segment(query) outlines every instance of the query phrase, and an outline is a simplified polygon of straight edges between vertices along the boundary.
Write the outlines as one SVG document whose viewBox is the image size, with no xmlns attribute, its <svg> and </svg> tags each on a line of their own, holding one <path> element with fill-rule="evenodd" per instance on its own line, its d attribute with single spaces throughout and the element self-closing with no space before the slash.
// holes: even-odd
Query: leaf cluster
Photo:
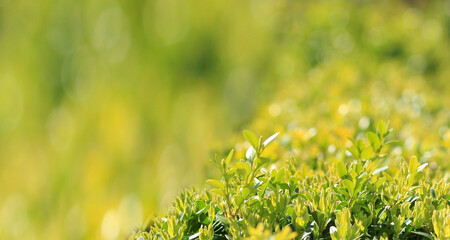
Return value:
<svg viewBox="0 0 450 240">
<path fill-rule="evenodd" d="M 137 232 L 131 239 L 272 239 L 326 239 L 339 240 L 362 239 L 450 239 L 450 185 L 443 180 L 437 181 L 430 179 L 426 163 L 421 163 L 414 155 L 407 161 L 403 159 L 397 166 L 383 165 L 390 154 L 388 137 L 391 131 L 386 123 L 379 121 L 376 132 L 367 132 L 365 140 L 352 140 L 353 145 L 347 149 L 353 156 L 349 159 L 333 159 L 324 163 L 324 167 L 311 175 L 300 161 L 292 157 L 283 161 L 273 161 L 265 156 L 265 150 L 278 135 L 278 132 L 265 140 L 249 131 L 244 131 L 243 136 L 250 144 L 243 158 L 237 159 L 233 150 L 224 158 L 216 157 L 213 162 L 222 174 L 220 178 L 206 180 L 212 188 L 206 191 L 186 190 L 179 195 L 166 217 L 156 219 L 153 225 L 147 230 Z"/>
</svg>

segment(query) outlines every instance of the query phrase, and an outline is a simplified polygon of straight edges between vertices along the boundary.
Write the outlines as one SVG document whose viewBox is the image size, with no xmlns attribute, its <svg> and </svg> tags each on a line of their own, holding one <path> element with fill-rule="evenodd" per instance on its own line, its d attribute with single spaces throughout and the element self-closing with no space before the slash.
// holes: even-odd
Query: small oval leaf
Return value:
<svg viewBox="0 0 450 240">
<path fill-rule="evenodd" d="M 337 163 L 337 169 L 339 177 L 341 177 L 341 178 L 346 175 L 347 175 L 347 170 L 345 164 L 341 161 Z"/>
<path fill-rule="evenodd" d="M 255 158 L 256 154 L 256 152 L 255 148 L 252 147 L 254 146 L 250 146 L 246 152 L 246 158 L 249 160 L 253 160 Z"/>
<path fill-rule="evenodd" d="M 417 169 L 419 165 L 418 160 L 416 156 L 412 156 L 410 159 L 409 166 L 409 171 L 410 173 L 414 173 L 417 172 Z"/>
<path fill-rule="evenodd" d="M 355 186 L 353 182 L 347 179 L 344 179 L 343 182 L 343 184 L 348 191 L 351 197 L 352 196 L 353 196 Z"/>
<path fill-rule="evenodd" d="M 371 147 L 368 147 L 364 149 L 361 154 L 361 159 L 368 160 L 373 159 L 375 155 Z"/>
<path fill-rule="evenodd" d="M 228 166 L 229 166 L 230 163 L 234 153 L 234 149 L 232 149 L 229 153 L 225 161 L 227 167 Z"/>
<path fill-rule="evenodd" d="M 225 189 L 225 185 L 221 182 L 217 180 L 213 179 L 208 179 L 207 182 L 208 183 L 212 185 L 221 189 Z"/>
<path fill-rule="evenodd" d="M 382 137 L 386 135 L 387 131 L 387 126 L 385 122 L 381 120 L 380 120 L 377 125 L 377 130 L 380 135 L 381 137 L 382 135 Z"/>
<path fill-rule="evenodd" d="M 239 170 L 243 170 L 245 171 L 245 175 L 244 175 L 245 177 L 249 175 L 251 170 L 250 166 L 245 162 L 239 162 L 235 164 L 234 167 L 235 168 Z"/>
<path fill-rule="evenodd" d="M 258 142 L 259 142 L 258 138 L 255 134 L 248 130 L 244 130 L 243 133 L 244 138 L 252 145 L 254 149 L 258 149 Z"/>
<path fill-rule="evenodd" d="M 378 136 L 374 133 L 372 132 L 368 132 L 366 135 L 367 138 L 372 146 L 375 150 L 379 148 L 380 146 L 380 140 Z"/>
</svg>

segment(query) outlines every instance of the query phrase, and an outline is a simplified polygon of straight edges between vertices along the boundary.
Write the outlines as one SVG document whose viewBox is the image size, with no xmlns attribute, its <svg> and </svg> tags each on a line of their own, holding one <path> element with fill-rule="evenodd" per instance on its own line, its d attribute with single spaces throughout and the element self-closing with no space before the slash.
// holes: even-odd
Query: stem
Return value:
<svg viewBox="0 0 450 240">
<path fill-rule="evenodd" d="M 256 154 L 256 155 L 252 162 L 251 172 L 247 180 L 246 185 L 250 185 L 251 182 L 254 176 L 257 169 L 256 168 L 256 160 L 259 156 L 259 154 Z"/>
<path fill-rule="evenodd" d="M 224 173 L 225 185 L 225 189 L 226 201 L 228 209 L 228 215 L 231 215 L 232 212 L 231 209 L 232 206 L 230 196 L 230 190 L 229 181 L 226 175 L 226 171 L 224 168 L 224 172 L 223 175 Z"/>
</svg>

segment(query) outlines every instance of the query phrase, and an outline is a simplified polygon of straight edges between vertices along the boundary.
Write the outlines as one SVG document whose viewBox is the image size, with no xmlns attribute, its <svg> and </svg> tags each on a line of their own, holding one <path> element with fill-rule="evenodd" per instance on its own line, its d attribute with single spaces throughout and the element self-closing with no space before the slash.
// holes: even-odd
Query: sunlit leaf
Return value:
<svg viewBox="0 0 450 240">
<path fill-rule="evenodd" d="M 355 157 L 358 158 L 361 156 L 359 156 L 359 152 L 356 147 L 352 146 L 352 147 L 346 149 Z"/>
<path fill-rule="evenodd" d="M 234 167 L 235 168 L 239 171 L 239 170 L 243 170 L 245 172 L 244 175 L 244 176 L 248 176 L 250 173 L 251 169 L 249 165 L 245 162 L 239 162 L 235 164 Z"/>
<path fill-rule="evenodd" d="M 354 191 L 355 187 L 354 183 L 351 181 L 347 179 L 346 179 L 342 180 L 342 181 L 345 187 L 348 191 L 351 196 L 353 196 Z"/>
<path fill-rule="evenodd" d="M 380 141 L 379 136 L 372 132 L 367 132 L 366 136 L 370 143 L 373 147 L 374 149 L 378 149 L 380 145 Z"/>
<path fill-rule="evenodd" d="M 244 201 L 244 197 L 243 197 L 239 195 L 238 195 L 236 196 L 235 196 L 234 200 L 237 206 L 240 206 Z"/>
<path fill-rule="evenodd" d="M 423 163 L 425 164 L 420 165 L 417 169 L 418 172 L 422 171 L 424 169 L 428 166 L 428 163 Z"/>
<path fill-rule="evenodd" d="M 217 180 L 213 179 L 210 179 L 206 180 L 206 182 L 212 185 L 221 189 L 225 189 L 225 185 L 221 182 Z"/>
<path fill-rule="evenodd" d="M 279 134 L 279 132 L 278 132 L 274 134 L 268 138 L 264 141 L 263 146 L 265 147 L 273 141 Z"/>
<path fill-rule="evenodd" d="M 364 149 L 361 154 L 361 159 L 368 160 L 373 159 L 375 155 L 372 148 L 368 147 Z"/>
<path fill-rule="evenodd" d="M 224 190 L 218 189 L 211 189 L 210 192 L 215 193 L 219 195 L 225 196 L 224 195 L 226 194 L 222 191 Z"/>
<path fill-rule="evenodd" d="M 225 161 L 227 167 L 228 166 L 229 166 L 230 163 L 232 159 L 234 153 L 234 149 L 232 149 L 229 153 Z"/>
<path fill-rule="evenodd" d="M 345 164 L 341 161 L 340 160 L 337 164 L 337 169 L 339 177 L 341 177 L 341 178 L 346 175 L 347 175 L 347 170 Z"/>
<path fill-rule="evenodd" d="M 216 215 L 216 217 L 221 223 L 225 225 L 229 225 L 230 223 L 226 218 L 220 215 Z"/>
<path fill-rule="evenodd" d="M 251 160 L 253 160 L 254 159 L 256 155 L 256 151 L 254 147 L 253 149 L 253 146 L 250 146 L 246 152 L 246 159 Z"/>
<path fill-rule="evenodd" d="M 380 120 L 377 125 L 377 130 L 380 135 L 381 136 L 385 136 L 387 132 L 387 126 L 385 122 L 381 120 Z"/>
<path fill-rule="evenodd" d="M 416 156 L 412 156 L 410 159 L 409 166 L 409 171 L 410 173 L 414 173 L 417 172 L 417 169 L 419 165 L 418 160 Z"/>
<path fill-rule="evenodd" d="M 373 173 L 371 174 L 374 175 L 375 175 L 386 170 L 387 168 L 388 170 L 388 166 L 383 166 L 385 167 L 382 167 L 375 169 Z"/>
<path fill-rule="evenodd" d="M 244 130 L 243 133 L 244 138 L 251 144 L 254 149 L 258 149 L 258 142 L 259 142 L 258 138 L 255 134 L 248 130 Z"/>
</svg>

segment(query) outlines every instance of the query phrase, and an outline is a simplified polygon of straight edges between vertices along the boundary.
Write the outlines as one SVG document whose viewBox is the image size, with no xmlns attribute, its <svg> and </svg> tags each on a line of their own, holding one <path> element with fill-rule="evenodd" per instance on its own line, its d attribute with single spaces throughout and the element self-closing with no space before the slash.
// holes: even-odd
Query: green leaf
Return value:
<svg viewBox="0 0 450 240">
<path fill-rule="evenodd" d="M 225 192 L 224 194 L 223 190 L 219 189 L 211 189 L 210 192 L 215 193 L 219 195 L 225 196 Z"/>
<path fill-rule="evenodd" d="M 414 172 L 409 175 L 409 180 L 408 178 L 409 185 L 413 185 L 418 182 L 424 177 L 424 173 L 422 172 Z"/>
<path fill-rule="evenodd" d="M 263 166 L 271 161 L 269 158 L 261 157 L 256 158 L 258 159 L 258 163 L 257 168 L 259 168 Z"/>
<path fill-rule="evenodd" d="M 217 180 L 213 179 L 208 179 L 206 182 L 212 185 L 221 189 L 225 189 L 225 185 L 221 182 Z"/>
<path fill-rule="evenodd" d="M 254 159 L 256 155 L 256 151 L 254 147 L 252 146 L 250 146 L 246 152 L 246 157 L 248 160 L 252 160 Z"/>
<path fill-rule="evenodd" d="M 253 188 L 249 186 L 246 186 L 242 188 L 241 193 L 242 197 L 245 199 L 247 199 L 249 196 L 254 190 Z"/>
<path fill-rule="evenodd" d="M 235 196 L 234 200 L 237 206 L 240 206 L 244 201 L 244 197 L 243 197 L 239 195 L 238 195 L 236 196 Z"/>
<path fill-rule="evenodd" d="M 366 136 L 370 143 L 374 149 L 375 150 L 377 150 L 380 146 L 380 138 L 375 133 L 371 132 L 367 132 Z"/>
<path fill-rule="evenodd" d="M 417 172 L 417 169 L 419 165 L 418 160 L 416 156 L 412 156 L 410 159 L 409 166 L 409 171 L 410 173 L 414 173 Z"/>
<path fill-rule="evenodd" d="M 450 194 L 446 194 L 448 195 L 444 195 L 443 198 L 450 202 Z"/>
<path fill-rule="evenodd" d="M 348 191 L 351 197 L 352 196 L 353 196 L 355 186 L 353 182 L 347 179 L 345 179 L 342 181 L 344 185 Z"/>
<path fill-rule="evenodd" d="M 217 219 L 224 225 L 228 226 L 230 223 L 226 218 L 217 214 L 216 216 L 216 220 Z"/>
<path fill-rule="evenodd" d="M 275 180 L 277 181 L 275 182 L 283 182 L 283 180 L 285 176 L 285 172 L 284 168 L 280 169 L 278 172 Z"/>
<path fill-rule="evenodd" d="M 428 163 L 425 163 L 421 165 L 417 168 L 417 172 L 418 172 L 422 171 L 426 166 L 427 168 Z"/>
<path fill-rule="evenodd" d="M 268 138 L 264 141 L 263 146 L 265 147 L 273 141 L 279 134 L 279 132 L 278 132 L 274 134 Z"/>
<path fill-rule="evenodd" d="M 415 172 L 414 181 L 414 182 L 418 182 L 419 181 L 423 178 L 425 174 L 422 172 L 417 172 L 416 174 Z"/>
<path fill-rule="evenodd" d="M 371 174 L 374 175 L 386 170 L 387 168 L 388 170 L 388 166 L 386 166 L 379 168 L 375 169 L 373 173 Z"/>
<path fill-rule="evenodd" d="M 245 175 L 244 175 L 245 177 L 249 175 L 251 170 L 250 166 L 245 162 L 239 162 L 235 164 L 234 167 L 235 168 L 239 171 L 237 172 L 242 172 L 238 170 L 243 170 L 245 171 Z"/>
<path fill-rule="evenodd" d="M 359 156 L 359 152 L 356 147 L 352 146 L 352 147 L 346 149 L 355 157 L 358 158 L 361 156 Z"/>
<path fill-rule="evenodd" d="M 386 142 L 384 142 L 384 145 L 387 145 L 395 143 L 399 143 L 399 140 L 390 140 Z"/>
<path fill-rule="evenodd" d="M 368 147 L 366 148 L 365 148 L 361 154 L 361 159 L 368 160 L 372 159 L 375 155 L 372 148 Z"/>
<path fill-rule="evenodd" d="M 384 137 L 387 133 L 387 126 L 385 122 L 381 120 L 380 120 L 377 125 L 377 130 L 380 135 L 380 136 Z"/>
<path fill-rule="evenodd" d="M 231 168 L 227 170 L 224 176 L 226 177 L 224 178 L 229 178 L 230 177 L 236 172 L 236 168 Z"/>
<path fill-rule="evenodd" d="M 337 169 L 339 177 L 341 177 L 341 178 L 346 175 L 347 175 L 347 170 L 345 164 L 341 161 L 337 163 Z"/>
<path fill-rule="evenodd" d="M 434 238 L 433 236 L 427 233 L 423 232 L 411 231 L 413 233 L 427 238 L 433 240 Z"/>
<path fill-rule="evenodd" d="M 360 140 L 357 140 L 355 145 L 359 152 L 361 152 L 364 148 L 364 143 L 362 139 L 358 139 Z"/>
<path fill-rule="evenodd" d="M 433 198 L 436 198 L 436 194 L 434 189 L 432 188 L 430 188 L 431 196 L 432 194 Z"/>
<path fill-rule="evenodd" d="M 234 149 L 232 149 L 229 153 L 225 161 L 227 167 L 228 166 L 229 166 L 230 163 L 234 153 Z"/>
<path fill-rule="evenodd" d="M 221 162 L 219 158 L 218 154 L 215 154 L 214 159 L 211 160 L 212 163 L 218 167 L 221 172 L 223 169 L 223 165 L 222 167 Z"/>
<path fill-rule="evenodd" d="M 362 174 L 358 176 L 358 179 L 364 178 L 368 173 L 367 172 L 363 172 Z"/>
<path fill-rule="evenodd" d="M 243 133 L 244 138 L 252 145 L 254 149 L 258 149 L 258 142 L 259 142 L 258 138 L 255 134 L 250 131 L 246 130 L 244 130 Z"/>
</svg>

